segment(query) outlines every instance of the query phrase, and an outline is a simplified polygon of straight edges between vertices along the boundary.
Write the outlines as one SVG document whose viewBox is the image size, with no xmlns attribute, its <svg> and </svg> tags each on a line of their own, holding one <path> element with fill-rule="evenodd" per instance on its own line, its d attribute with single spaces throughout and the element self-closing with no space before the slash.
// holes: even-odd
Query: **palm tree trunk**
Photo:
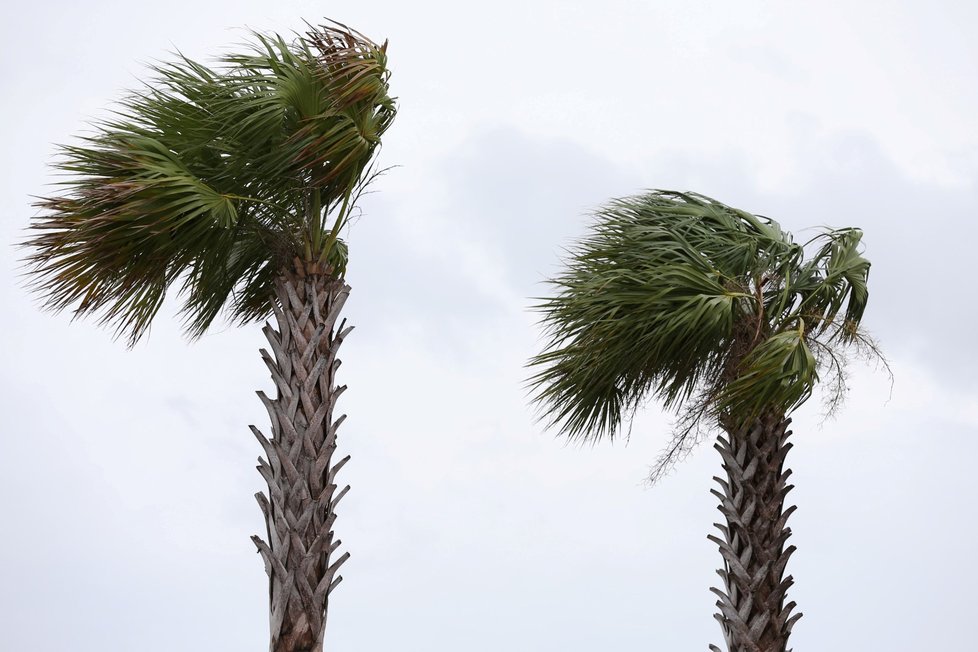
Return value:
<svg viewBox="0 0 978 652">
<path fill-rule="evenodd" d="M 268 484 L 268 494 L 255 494 L 266 520 L 268 541 L 252 537 L 262 556 L 269 579 L 271 652 L 322 652 L 329 595 L 343 578 L 336 573 L 349 554 L 330 560 L 340 543 L 333 535 L 336 505 L 349 489 L 349 485 L 337 492 L 336 474 L 350 457 L 333 462 L 337 430 L 346 415 L 333 420 L 333 408 L 346 386 L 335 386 L 334 377 L 340 362 L 336 357 L 338 348 L 352 327 L 345 327 L 345 320 L 335 325 L 350 289 L 344 282 L 297 262 L 296 271 L 286 271 L 277 284 L 274 306 L 277 330 L 266 324 L 264 331 L 275 357 L 262 348 L 261 352 L 278 390 L 274 400 L 258 392 L 271 417 L 272 439 L 266 438 L 255 426 L 250 427 L 266 452 L 267 461 L 260 457 L 258 469 Z"/>
<path fill-rule="evenodd" d="M 727 429 L 728 438 L 720 437 L 715 446 L 721 455 L 728 480 L 715 478 L 723 491 L 711 490 L 720 500 L 719 508 L 727 524 L 715 524 L 724 537 L 709 536 L 719 547 L 725 567 L 717 572 L 723 578 L 725 591 L 711 588 L 719 597 L 717 614 L 729 652 L 790 652 L 787 647 L 790 631 L 801 614 L 791 615 L 795 602 L 784 603 L 787 590 L 794 583 L 791 576 L 784 577 L 785 566 L 796 547 L 783 545 L 792 533 L 785 523 L 796 507 L 784 508 L 785 496 L 794 487 L 786 482 L 792 471 L 784 469 L 784 460 L 792 444 L 785 442 L 791 433 L 786 429 L 791 420 L 779 415 L 768 415 L 756 421 L 751 427 Z M 711 651 L 720 652 L 718 647 L 710 645 Z"/>
</svg>

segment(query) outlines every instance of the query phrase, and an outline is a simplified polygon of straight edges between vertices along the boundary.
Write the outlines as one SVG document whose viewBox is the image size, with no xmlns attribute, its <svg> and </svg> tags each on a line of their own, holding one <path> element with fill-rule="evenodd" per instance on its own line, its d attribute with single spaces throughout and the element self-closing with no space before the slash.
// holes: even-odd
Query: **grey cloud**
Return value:
<svg viewBox="0 0 978 652">
<path fill-rule="evenodd" d="M 509 266 L 509 273 L 515 286 L 525 292 L 533 291 L 532 282 L 550 273 L 562 248 L 583 230 L 587 214 L 608 198 L 634 191 L 639 182 L 635 174 L 570 140 L 564 139 L 531 137 L 515 130 L 496 127 L 475 136 L 466 142 L 446 166 L 446 180 L 450 187 L 449 200 L 450 210 L 460 217 L 460 227 L 499 253 Z"/>
<path fill-rule="evenodd" d="M 533 138 L 512 128 L 496 127 L 474 134 L 429 173 L 434 185 L 424 192 L 399 195 L 395 192 L 367 195 L 363 204 L 364 216 L 349 232 L 354 253 L 348 278 L 355 289 L 349 307 L 362 331 L 415 326 L 421 329 L 427 345 L 438 355 L 464 356 L 473 324 L 511 329 L 510 317 L 501 317 L 500 309 L 521 311 L 544 290 L 541 283 L 556 267 L 562 248 L 583 230 L 587 213 L 608 197 L 633 191 L 637 183 L 634 175 L 569 140 Z M 518 304 L 500 305 L 500 297 L 489 294 L 465 268 L 466 250 L 474 250 L 486 255 L 487 274 L 497 278 Z M 428 221 L 439 226 L 426 242 L 418 243 L 413 228 Z M 376 185 L 383 189 L 384 177 Z"/>
</svg>

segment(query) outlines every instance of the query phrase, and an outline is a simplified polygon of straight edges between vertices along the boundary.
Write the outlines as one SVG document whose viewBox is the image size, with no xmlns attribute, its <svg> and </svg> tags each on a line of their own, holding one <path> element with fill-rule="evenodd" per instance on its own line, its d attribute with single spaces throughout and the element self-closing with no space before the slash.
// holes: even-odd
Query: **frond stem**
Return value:
<svg viewBox="0 0 978 652">
<path fill-rule="evenodd" d="M 345 223 L 350 205 L 350 199 L 356 183 L 356 178 L 354 177 L 345 191 L 342 205 L 332 228 L 325 246 L 320 250 L 319 259 L 320 262 L 325 262 L 330 251 L 338 238 L 340 231 Z"/>
<path fill-rule="evenodd" d="M 762 277 L 756 288 L 756 298 L 758 305 L 757 326 L 750 346 L 750 350 L 753 350 L 757 344 L 759 342 L 764 322 L 765 314 L 763 296 L 763 287 L 769 279 Z"/>
</svg>

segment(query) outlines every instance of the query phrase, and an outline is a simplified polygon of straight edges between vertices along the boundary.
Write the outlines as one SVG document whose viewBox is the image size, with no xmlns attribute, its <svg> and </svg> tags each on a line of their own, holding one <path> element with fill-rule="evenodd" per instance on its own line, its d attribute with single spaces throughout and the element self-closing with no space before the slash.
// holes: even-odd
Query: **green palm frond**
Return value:
<svg viewBox="0 0 978 652">
<path fill-rule="evenodd" d="M 806 247 L 798 244 L 773 220 L 737 210 L 700 194 L 657 191 L 614 201 L 598 211 L 590 232 L 571 253 L 563 272 L 551 282 L 557 293 L 537 305 L 548 340 L 543 352 L 529 362 L 535 372 L 528 381 L 545 420 L 573 438 L 615 437 L 631 410 L 653 395 L 669 409 L 686 409 L 699 420 L 748 420 L 769 409 L 786 414 L 807 400 L 818 380 L 818 363 L 810 348 L 813 338 L 850 343 L 865 310 L 869 264 L 859 253 L 861 233 L 853 228 L 825 232 L 808 245 L 815 253 L 806 261 Z"/>
<path fill-rule="evenodd" d="M 339 24 L 315 27 L 291 40 L 256 33 L 246 54 L 227 54 L 212 68 L 182 56 L 154 68 L 154 77 L 144 88 L 125 97 L 110 118 L 96 124 L 96 133 L 62 149 L 56 168 L 65 175 L 55 195 L 42 199 L 26 245 L 33 250 L 27 258 L 34 287 L 54 310 L 73 309 L 76 315 L 93 314 L 134 343 L 145 333 L 171 285 L 178 282 L 187 331 L 197 337 L 223 312 L 239 323 L 267 317 L 276 274 L 295 259 L 319 263 L 339 276 L 345 271 L 347 250 L 339 237 L 361 188 L 370 178 L 370 164 L 396 111 L 389 93 L 386 48 Z"/>
<path fill-rule="evenodd" d="M 818 239 L 825 242 L 807 265 L 802 274 L 805 283 L 799 283 L 799 292 L 802 296 L 801 310 L 815 316 L 820 324 L 820 329 L 825 330 L 837 323 L 837 317 L 845 304 L 844 324 L 848 326 L 835 331 L 846 341 L 851 341 L 851 336 L 861 320 L 868 300 L 867 280 L 870 264 L 859 252 L 862 233 L 855 228 L 827 232 Z"/>
<path fill-rule="evenodd" d="M 731 380 L 720 387 L 716 397 L 718 413 L 722 415 L 731 414 L 735 420 L 747 421 L 758 418 L 766 411 L 771 409 L 782 414 L 789 412 L 809 398 L 818 379 L 817 362 L 806 341 L 804 323 L 800 323 L 799 328 L 776 333 L 756 345 L 740 362 L 739 368 Z"/>
</svg>

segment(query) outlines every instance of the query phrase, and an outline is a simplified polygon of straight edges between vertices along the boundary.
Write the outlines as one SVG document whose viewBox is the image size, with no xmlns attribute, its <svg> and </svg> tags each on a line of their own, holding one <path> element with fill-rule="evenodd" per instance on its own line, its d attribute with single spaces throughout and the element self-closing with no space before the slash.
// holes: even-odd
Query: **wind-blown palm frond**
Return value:
<svg viewBox="0 0 978 652">
<path fill-rule="evenodd" d="M 344 274 L 347 248 L 338 238 L 363 183 L 370 178 L 370 162 L 396 112 L 389 93 L 386 48 L 339 24 L 316 27 L 292 40 L 256 34 L 248 53 L 226 55 L 212 68 L 183 57 L 154 68 L 156 77 L 147 87 L 126 97 L 112 117 L 96 124 L 96 132 L 75 145 L 63 147 L 56 167 L 66 175 L 57 194 L 41 200 L 27 245 L 33 250 L 28 259 L 36 290 L 44 295 L 51 310 L 73 309 L 76 315 L 93 314 L 134 343 L 145 333 L 171 285 L 179 282 L 186 327 L 191 336 L 200 336 L 223 310 L 235 322 L 249 322 L 269 315 L 275 275 L 297 258 Z"/>
<path fill-rule="evenodd" d="M 818 359 L 810 348 L 815 337 L 824 345 L 852 343 L 866 306 L 869 263 L 859 252 L 861 232 L 855 229 L 827 231 L 802 247 L 773 220 L 741 211 L 699 194 L 658 191 L 614 201 L 598 211 L 589 235 L 571 252 L 564 272 L 551 282 L 557 292 L 538 305 L 548 338 L 544 351 L 529 362 L 537 370 L 529 382 L 545 419 L 573 438 L 615 437 L 631 410 L 654 395 L 669 409 L 688 409 L 696 421 L 748 422 L 767 409 L 786 414 L 808 399 L 818 379 Z M 815 250 L 806 261 L 806 246 Z"/>
</svg>

